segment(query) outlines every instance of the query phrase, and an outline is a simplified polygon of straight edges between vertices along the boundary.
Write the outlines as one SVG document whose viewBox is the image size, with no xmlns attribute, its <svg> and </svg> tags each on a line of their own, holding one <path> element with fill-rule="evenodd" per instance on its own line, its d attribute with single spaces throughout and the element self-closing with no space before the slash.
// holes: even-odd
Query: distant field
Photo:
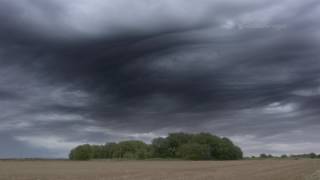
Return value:
<svg viewBox="0 0 320 180">
<path fill-rule="evenodd" d="M 92 161 L 84 162 L 62 161 L 0 161 L 0 180 L 320 180 L 320 160 L 245 160 L 243 161 L 226 161 L 222 162 L 216 161 Z"/>
</svg>

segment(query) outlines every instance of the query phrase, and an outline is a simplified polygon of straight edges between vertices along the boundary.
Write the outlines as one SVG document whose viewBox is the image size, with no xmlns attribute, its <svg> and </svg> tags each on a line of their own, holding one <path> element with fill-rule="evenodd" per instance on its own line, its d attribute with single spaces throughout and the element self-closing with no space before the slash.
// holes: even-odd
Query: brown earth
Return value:
<svg viewBox="0 0 320 180">
<path fill-rule="evenodd" d="M 64 161 L 0 161 L 0 180 L 320 180 L 320 160 L 244 160 L 242 161 L 154 161 L 90 161 L 86 162 Z"/>
</svg>

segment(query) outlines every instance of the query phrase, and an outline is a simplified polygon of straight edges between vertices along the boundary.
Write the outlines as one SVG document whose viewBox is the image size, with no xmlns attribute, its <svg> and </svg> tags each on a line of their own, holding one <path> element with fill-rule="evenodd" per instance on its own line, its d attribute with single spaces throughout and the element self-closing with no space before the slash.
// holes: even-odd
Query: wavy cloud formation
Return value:
<svg viewBox="0 0 320 180">
<path fill-rule="evenodd" d="M 70 146 L 79 143 L 101 143 L 126 139 L 142 139 L 146 141 L 173 131 L 206 131 L 230 137 L 241 145 L 247 155 L 265 152 L 279 154 L 283 153 L 320 152 L 320 145 L 317 139 L 320 113 L 317 107 L 320 103 L 319 88 L 320 66 L 319 61 L 320 39 L 318 18 L 320 7 L 317 0 L 297 1 L 241 1 L 229 0 L 225 1 L 167 0 L 160 1 L 144 0 L 135 2 L 127 0 L 72 0 L 68 1 L 56 0 L 21 0 L 13 1 L 5 0 L 0 2 L 0 131 L 1 142 L 7 147 L 0 150 L 0 157 L 31 157 L 35 156 L 54 157 L 66 156 Z M 308 144 L 299 149 L 301 144 Z M 23 150 L 10 151 L 14 148 Z M 47 139 L 51 141 L 43 143 Z"/>
</svg>

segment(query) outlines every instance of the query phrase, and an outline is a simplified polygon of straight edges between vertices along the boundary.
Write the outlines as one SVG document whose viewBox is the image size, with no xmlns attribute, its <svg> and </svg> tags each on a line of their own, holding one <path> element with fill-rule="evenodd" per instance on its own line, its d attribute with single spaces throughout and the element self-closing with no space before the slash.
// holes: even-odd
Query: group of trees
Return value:
<svg viewBox="0 0 320 180">
<path fill-rule="evenodd" d="M 270 154 L 260 154 L 260 156 L 259 157 L 264 159 L 269 158 L 274 158 L 274 156 Z"/>
<path fill-rule="evenodd" d="M 312 158 L 310 159 L 320 158 L 320 154 L 316 155 L 318 154 L 312 153 L 308 153 L 310 154 L 300 154 L 290 155 L 284 154 L 280 156 L 274 156 L 270 154 L 260 154 L 260 156 L 258 157 L 253 156 L 251 157 L 252 159 L 257 158 L 263 159 L 278 158 L 283 158 L 281 159 L 290 158 Z"/>
<path fill-rule="evenodd" d="M 100 159 L 146 159 L 151 157 L 151 147 L 143 142 L 141 141 L 122 141 L 124 142 L 116 143 L 108 143 L 104 145 L 88 145 L 90 144 L 81 145 L 71 150 L 69 157 L 72 160 L 79 160 Z"/>
<path fill-rule="evenodd" d="M 286 155 L 282 155 L 281 158 L 309 158 L 313 159 L 320 158 L 320 154 L 316 155 L 318 154 L 312 153 L 308 153 L 310 154 L 303 154 L 289 155 L 291 156 Z"/>
<path fill-rule="evenodd" d="M 69 157 L 72 160 L 106 159 L 137 159 L 160 158 L 175 158 L 191 160 L 233 160 L 242 159 L 243 155 L 242 151 L 238 146 L 234 145 L 232 141 L 227 138 L 223 138 L 207 133 L 190 134 L 186 133 L 171 133 L 165 138 L 161 138 L 161 137 L 153 139 L 152 144 L 147 144 L 141 141 L 124 141 L 117 143 L 108 143 L 104 145 L 81 145 L 71 150 Z"/>
</svg>

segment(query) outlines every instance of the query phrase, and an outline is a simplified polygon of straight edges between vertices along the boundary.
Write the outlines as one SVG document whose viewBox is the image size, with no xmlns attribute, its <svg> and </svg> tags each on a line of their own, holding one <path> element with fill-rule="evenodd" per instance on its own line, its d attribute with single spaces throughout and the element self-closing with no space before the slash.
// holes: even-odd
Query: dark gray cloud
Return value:
<svg viewBox="0 0 320 180">
<path fill-rule="evenodd" d="M 159 2 L 148 0 L 133 2 L 124 0 L 116 1 L 111 0 L 105 1 L 96 0 L 88 2 L 83 0 L 68 1 L 52 0 L 46 2 L 22 0 L 21 1 L 0 1 L 0 132 L 5 135 L 1 140 L 11 148 L 21 147 L 27 151 L 8 154 L 6 150 L 2 150 L 0 156 L 48 156 L 52 157 L 63 156 L 72 147 L 81 143 L 98 143 L 128 139 L 142 139 L 146 141 L 173 131 L 187 131 L 192 132 L 207 131 L 232 138 L 244 148 L 246 155 L 264 152 L 281 154 L 285 152 L 294 153 L 313 151 L 320 152 L 320 145 L 317 141 L 317 129 L 320 125 L 318 119 L 320 113 L 317 108 L 320 94 L 319 85 L 320 70 L 319 57 L 319 25 L 316 18 L 319 13 L 319 6 L 317 1 L 234 1 L 207 1 L 202 2 L 179 0 L 173 2 L 168 0 Z"/>
</svg>

